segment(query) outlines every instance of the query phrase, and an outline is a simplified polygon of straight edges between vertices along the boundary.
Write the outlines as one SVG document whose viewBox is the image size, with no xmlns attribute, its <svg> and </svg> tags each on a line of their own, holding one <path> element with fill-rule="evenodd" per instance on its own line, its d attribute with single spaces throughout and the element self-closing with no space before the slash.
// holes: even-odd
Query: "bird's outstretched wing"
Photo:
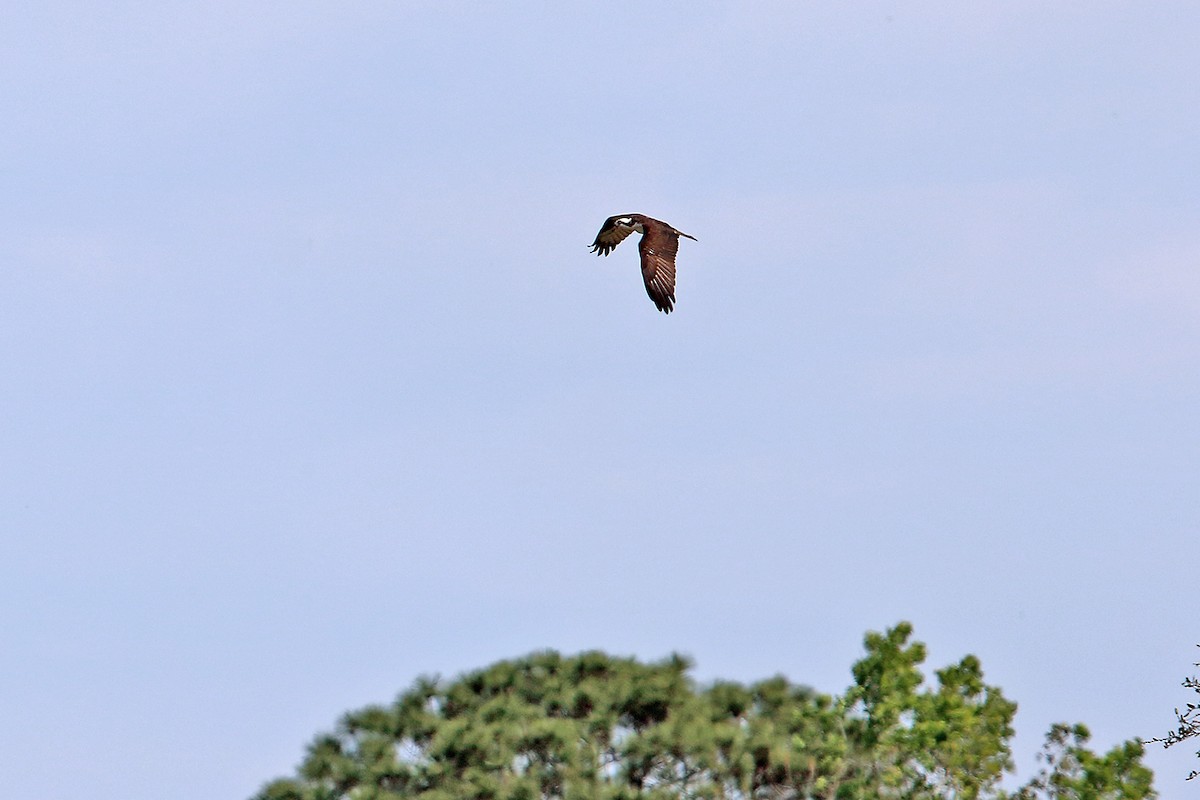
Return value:
<svg viewBox="0 0 1200 800">
<path fill-rule="evenodd" d="M 619 215 L 608 218 L 602 226 L 593 243 L 591 252 L 606 256 L 633 231 L 632 227 L 615 225 L 615 221 L 619 219 L 628 219 L 630 215 Z"/>
<path fill-rule="evenodd" d="M 639 245 L 641 268 L 647 293 L 660 311 L 669 313 L 673 310 L 675 282 L 675 260 L 678 249 L 679 233 L 665 225 L 647 226 Z"/>
</svg>

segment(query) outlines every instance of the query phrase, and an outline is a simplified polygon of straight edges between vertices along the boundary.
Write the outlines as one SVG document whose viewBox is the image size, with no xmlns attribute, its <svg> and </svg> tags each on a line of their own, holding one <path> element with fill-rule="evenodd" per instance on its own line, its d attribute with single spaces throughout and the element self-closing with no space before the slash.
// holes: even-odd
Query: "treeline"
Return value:
<svg viewBox="0 0 1200 800">
<path fill-rule="evenodd" d="M 678 655 L 652 664 L 591 652 L 569 657 L 549 651 L 499 663 L 449 682 L 422 678 L 388 706 L 372 706 L 346 714 L 334 732 L 316 737 L 295 777 L 269 782 L 256 800 L 574 800 L 871 800 L 1076 798 L 1086 800 L 1153 798 L 1151 771 L 1141 763 L 1142 745 L 1130 740 L 1101 755 L 1087 748 L 1088 732 L 1082 725 L 1055 725 L 1047 735 L 1039 772 L 1017 790 L 1004 791 L 1000 781 L 1012 768 L 1010 748 L 1016 704 L 985 683 L 979 661 L 973 655 L 936 672 L 929 681 L 920 669 L 926 650 L 904 622 L 887 632 L 867 634 L 865 656 L 853 665 L 854 684 L 840 695 L 823 694 L 779 676 L 748 685 L 723 681 L 700 687 L 689 677 L 690 661 Z"/>
</svg>

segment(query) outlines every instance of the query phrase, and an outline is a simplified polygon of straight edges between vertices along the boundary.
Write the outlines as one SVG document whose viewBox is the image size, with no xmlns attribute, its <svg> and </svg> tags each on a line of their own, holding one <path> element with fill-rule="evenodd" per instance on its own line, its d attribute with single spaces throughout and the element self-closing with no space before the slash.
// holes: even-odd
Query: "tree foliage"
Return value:
<svg viewBox="0 0 1200 800">
<path fill-rule="evenodd" d="M 1016 705 L 984 681 L 980 662 L 971 655 L 927 678 L 920 670 L 926 648 L 911 639 L 911 626 L 903 623 L 885 632 L 867 634 L 865 656 L 853 666 L 854 684 L 842 695 L 826 695 L 777 677 L 746 685 L 725 680 L 702 688 L 689 678 L 690 661 L 678 655 L 650 664 L 594 652 L 567 657 L 550 651 L 499 663 L 448 682 L 422 678 L 388 706 L 372 706 L 346 714 L 334 732 L 316 737 L 295 777 L 273 781 L 262 789 L 255 800 L 636 800 L 885 800 L 1081 798 L 1096 800 L 1153 798 L 1150 771 L 1140 763 L 1141 745 L 1130 741 L 1101 756 L 1087 750 L 1084 727 L 1055 726 L 1048 739 L 1043 772 L 1012 795 L 1000 788 L 1001 777 L 1012 767 L 1009 744 Z"/>
<path fill-rule="evenodd" d="M 1200 703 L 1194 703 L 1188 702 L 1182 712 L 1178 707 L 1174 710 L 1177 725 L 1175 729 L 1168 732 L 1165 736 L 1152 738 L 1146 741 L 1163 744 L 1164 748 L 1168 748 L 1194 737 L 1200 737 Z M 1182 679 L 1182 686 L 1200 694 L 1200 679 L 1195 676 L 1189 676 Z M 1200 775 L 1200 770 L 1192 770 L 1186 780 L 1191 780 Z M 1200 758 L 1200 750 L 1195 753 Z M 1200 661 L 1194 665 L 1200 666 Z"/>
<path fill-rule="evenodd" d="M 1140 763 L 1144 747 L 1135 740 L 1124 742 L 1103 755 L 1097 755 L 1085 746 L 1090 737 L 1088 729 L 1082 723 L 1071 726 L 1059 723 L 1052 726 L 1039 758 L 1043 765 L 1038 775 L 1015 794 L 1014 800 L 1031 800 L 1035 798 L 1077 798 L 1081 800 L 1153 797 L 1152 773 Z"/>
</svg>

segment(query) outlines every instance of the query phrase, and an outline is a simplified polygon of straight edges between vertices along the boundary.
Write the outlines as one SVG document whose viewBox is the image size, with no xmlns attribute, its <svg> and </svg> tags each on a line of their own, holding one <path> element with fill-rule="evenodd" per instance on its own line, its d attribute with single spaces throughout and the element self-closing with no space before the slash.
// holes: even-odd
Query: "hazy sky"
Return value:
<svg viewBox="0 0 1200 800">
<path fill-rule="evenodd" d="M 696 657 L 699 679 L 787 676 L 830 693 L 846 687 L 865 632 L 911 619 L 935 669 L 972 652 L 1019 708 L 1017 758 L 1025 775 L 1050 722 L 1085 721 L 1098 747 L 1167 730 L 1200 641 L 1195 588 L 1200 514 L 1200 5 L 1190 2 L 571 3 L 345 2 L 118 2 L 10 2 L 0 17 L 0 453 L 0 771 L 10 797 L 205 800 L 245 797 L 299 763 L 305 744 L 349 709 L 389 700 L 421 673 L 452 674 L 539 648 Z M 603 260 L 586 250 L 605 216 L 633 211 L 661 218 L 699 238 L 680 244 L 677 312 L 664 317 L 644 294 L 632 239 Z M 1164 799 L 1189 797 L 1190 749 L 1150 753 Z"/>
</svg>

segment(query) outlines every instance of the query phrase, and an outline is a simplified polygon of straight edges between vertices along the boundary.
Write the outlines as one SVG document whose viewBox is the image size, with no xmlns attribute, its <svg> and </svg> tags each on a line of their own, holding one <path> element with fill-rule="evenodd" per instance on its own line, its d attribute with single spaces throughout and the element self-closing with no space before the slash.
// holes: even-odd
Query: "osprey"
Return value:
<svg viewBox="0 0 1200 800">
<path fill-rule="evenodd" d="M 670 313 L 673 308 L 675 280 L 675 261 L 680 235 L 696 241 L 695 237 L 677 230 L 667 223 L 639 214 L 628 214 L 610 217 L 605 221 L 591 246 L 593 253 L 606 256 L 633 231 L 643 234 L 639 246 L 642 273 L 647 293 L 660 311 Z"/>
</svg>

